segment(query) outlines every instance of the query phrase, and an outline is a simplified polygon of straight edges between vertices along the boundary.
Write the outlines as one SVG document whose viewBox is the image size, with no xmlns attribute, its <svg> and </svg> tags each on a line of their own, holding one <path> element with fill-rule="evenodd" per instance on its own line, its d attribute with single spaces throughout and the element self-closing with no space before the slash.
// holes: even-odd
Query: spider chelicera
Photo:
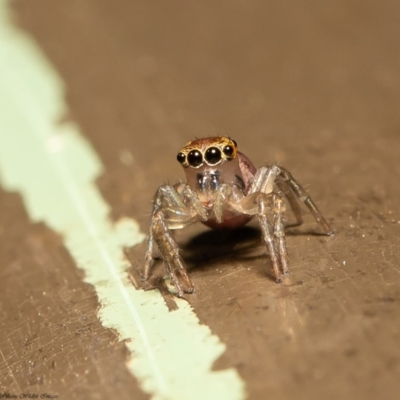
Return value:
<svg viewBox="0 0 400 400">
<path fill-rule="evenodd" d="M 144 265 L 144 279 L 148 279 L 154 260 L 154 252 L 156 244 L 179 297 L 194 291 L 194 287 L 187 273 L 185 264 L 180 254 L 180 250 L 170 231 L 183 228 L 198 221 L 212 228 L 235 228 L 243 225 L 256 216 L 260 225 L 263 239 L 271 259 L 276 282 L 281 282 L 283 276 L 288 274 L 288 257 L 284 229 L 285 197 L 296 217 L 296 226 L 303 222 L 298 199 L 306 205 L 326 235 L 332 235 L 334 232 L 309 195 L 287 170 L 278 165 L 264 166 L 257 170 L 249 159 L 237 150 L 237 143 L 228 137 L 210 137 L 191 141 L 185 144 L 178 154 L 177 159 L 184 169 L 187 182 L 173 185 L 161 185 L 155 194 Z"/>
</svg>

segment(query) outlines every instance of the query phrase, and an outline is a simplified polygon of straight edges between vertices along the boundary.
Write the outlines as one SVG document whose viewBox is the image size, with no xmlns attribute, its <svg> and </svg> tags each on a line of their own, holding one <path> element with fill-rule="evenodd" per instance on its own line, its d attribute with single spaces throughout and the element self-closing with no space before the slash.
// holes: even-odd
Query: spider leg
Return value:
<svg viewBox="0 0 400 400">
<path fill-rule="evenodd" d="M 258 196 L 258 211 L 257 215 L 258 219 L 262 232 L 263 239 L 268 249 L 272 264 L 275 276 L 276 283 L 281 281 L 280 265 L 279 258 L 279 253 L 276 248 L 276 243 L 273 231 L 273 228 L 270 223 L 267 216 L 270 210 L 269 200 L 267 196 L 262 196 Z"/>
<path fill-rule="evenodd" d="M 276 239 L 282 270 L 283 275 L 287 275 L 289 273 L 288 264 L 288 255 L 286 245 L 286 241 L 284 229 L 284 215 L 286 208 L 283 200 L 279 194 L 272 194 L 273 205 L 274 227 L 274 235 Z"/>
<path fill-rule="evenodd" d="M 148 279 L 154 260 L 153 252 L 156 244 L 159 250 L 160 255 L 163 260 L 172 282 L 176 288 L 179 298 L 183 296 L 184 292 L 191 293 L 194 291 L 194 287 L 186 271 L 186 266 L 180 255 L 180 250 L 172 235 L 172 229 L 180 229 L 191 224 L 204 217 L 204 210 L 199 210 L 196 196 L 190 189 L 186 189 L 184 184 L 180 184 L 173 187 L 168 185 L 164 185 L 159 188 L 154 199 L 150 230 L 147 243 L 148 244 L 144 262 L 144 279 Z"/>
<path fill-rule="evenodd" d="M 284 226 L 284 214 L 286 209 L 285 204 L 282 198 L 279 194 L 274 192 L 270 193 L 255 192 L 239 200 L 231 198 L 229 202 L 231 209 L 244 214 L 257 216 L 262 232 L 262 237 L 270 256 L 276 281 L 281 283 L 282 276 L 288 274 L 288 252 L 287 254 Z"/>
<path fill-rule="evenodd" d="M 225 184 L 221 184 L 218 190 L 217 190 L 215 199 L 213 209 L 214 216 L 217 221 L 218 222 L 222 222 L 223 218 L 223 216 L 224 206 L 227 200 L 232 194 L 232 189 L 229 185 Z"/>
<path fill-rule="evenodd" d="M 285 181 L 281 179 L 278 179 L 276 183 L 281 192 L 284 194 L 287 199 L 292 211 L 293 211 L 296 221 L 295 223 L 291 223 L 290 226 L 298 226 L 302 224 L 303 222 L 302 214 L 301 213 L 301 209 L 296 196 L 295 195 L 289 184 Z"/>
<path fill-rule="evenodd" d="M 153 232 L 154 239 L 158 247 L 164 261 L 164 263 L 172 281 L 177 290 L 179 297 L 182 297 L 184 292 L 190 293 L 194 291 L 193 285 L 186 271 L 186 267 L 179 253 L 179 247 L 172 237 L 170 230 L 169 230 L 164 216 L 162 212 L 158 212 L 153 217 L 153 222 L 151 228 Z"/>
<path fill-rule="evenodd" d="M 235 199 L 231 198 L 228 202 L 230 207 L 237 212 L 249 215 L 257 215 L 262 231 L 263 240 L 268 249 L 277 283 L 282 280 L 282 276 L 288 274 L 288 256 L 284 228 L 284 215 L 286 208 L 282 195 L 286 196 L 289 203 L 293 210 L 298 224 L 302 223 L 301 211 L 298 200 L 304 202 L 313 215 L 325 234 L 330 235 L 334 232 L 311 198 L 298 182 L 294 179 L 290 173 L 284 168 L 274 165 L 266 167 L 261 167 L 256 173 L 249 191 L 244 197 Z M 281 190 L 278 194 L 274 189 L 277 187 Z"/>
<path fill-rule="evenodd" d="M 144 263 L 143 275 L 142 280 L 146 281 L 149 277 L 150 272 L 154 264 L 155 259 L 154 258 L 153 254 L 154 254 L 155 243 L 153 234 L 153 230 L 154 229 L 150 228 L 150 232 L 147 238 L 147 249 L 145 254 Z"/>
<path fill-rule="evenodd" d="M 308 194 L 304 189 L 293 177 L 290 172 L 283 168 L 279 166 L 280 172 L 279 177 L 286 183 L 288 184 L 296 196 L 301 201 L 305 204 L 313 215 L 315 219 L 321 227 L 323 231 L 326 235 L 332 235 L 334 232 L 325 218 L 319 210 L 314 202 Z"/>
<path fill-rule="evenodd" d="M 288 264 L 288 255 L 286 245 L 286 241 L 284 229 L 284 214 L 286 210 L 285 204 L 281 196 L 276 193 L 272 193 L 268 194 L 260 194 L 258 197 L 258 203 L 259 207 L 257 216 L 260 224 L 263 236 L 263 239 L 268 248 L 275 276 L 276 282 L 282 282 L 282 275 L 286 275 L 289 273 Z M 273 224 L 270 223 L 268 219 L 268 214 L 272 214 L 273 218 Z"/>
</svg>

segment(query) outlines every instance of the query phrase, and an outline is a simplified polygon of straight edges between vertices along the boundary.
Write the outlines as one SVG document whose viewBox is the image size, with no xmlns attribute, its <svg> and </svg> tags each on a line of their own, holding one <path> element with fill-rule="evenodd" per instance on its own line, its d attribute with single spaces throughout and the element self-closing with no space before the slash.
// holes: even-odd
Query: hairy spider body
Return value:
<svg viewBox="0 0 400 400">
<path fill-rule="evenodd" d="M 154 259 L 153 252 L 156 244 L 171 279 L 180 297 L 185 293 L 193 293 L 194 287 L 186 271 L 186 267 L 179 253 L 179 248 L 170 231 L 180 229 L 198 221 L 212 228 L 235 228 L 243 225 L 256 216 L 260 225 L 264 242 L 270 256 L 276 281 L 280 282 L 283 276 L 288 274 L 288 257 L 284 230 L 285 196 L 293 211 L 298 225 L 302 223 L 301 211 L 298 201 L 304 202 L 319 224 L 324 234 L 331 235 L 333 231 L 330 226 L 308 194 L 286 169 L 276 165 L 262 167 L 257 170 L 249 159 L 237 150 L 237 143 L 228 137 L 209 137 L 188 142 L 177 155 L 177 159 L 184 168 L 187 182 L 174 185 L 163 185 L 159 187 L 154 199 L 150 230 L 144 266 L 144 279 L 148 278 Z"/>
</svg>

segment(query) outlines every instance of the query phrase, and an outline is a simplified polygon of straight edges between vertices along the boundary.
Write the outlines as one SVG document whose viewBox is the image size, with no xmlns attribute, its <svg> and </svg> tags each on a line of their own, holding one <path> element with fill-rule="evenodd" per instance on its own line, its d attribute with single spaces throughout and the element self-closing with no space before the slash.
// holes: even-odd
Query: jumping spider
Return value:
<svg viewBox="0 0 400 400">
<path fill-rule="evenodd" d="M 194 287 L 187 273 L 185 265 L 179 253 L 179 248 L 172 236 L 172 230 L 181 229 L 195 222 L 199 221 L 212 228 L 234 228 L 244 225 L 256 215 L 261 228 L 263 239 L 271 259 L 276 282 L 281 282 L 283 276 L 288 274 L 288 257 L 284 230 L 285 196 L 294 213 L 298 226 L 303 222 L 298 200 L 302 201 L 308 208 L 326 235 L 332 235 L 333 231 L 327 221 L 307 193 L 285 168 L 275 165 L 262 167 L 257 170 L 249 159 L 237 150 L 237 143 L 228 137 L 210 137 L 191 141 L 185 144 L 178 154 L 177 159 L 184 169 L 188 183 L 179 183 L 172 186 L 164 184 L 160 186 L 155 196 L 144 264 L 144 279 L 148 279 L 154 260 L 153 250 L 156 244 L 179 297 L 194 291 Z"/>
</svg>

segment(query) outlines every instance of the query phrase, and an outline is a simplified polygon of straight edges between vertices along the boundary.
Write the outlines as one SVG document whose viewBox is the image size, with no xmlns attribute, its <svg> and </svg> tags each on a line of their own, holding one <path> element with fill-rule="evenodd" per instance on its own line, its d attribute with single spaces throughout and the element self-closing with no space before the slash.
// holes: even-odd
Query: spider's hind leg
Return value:
<svg viewBox="0 0 400 400">
<path fill-rule="evenodd" d="M 333 230 L 312 199 L 300 184 L 293 177 L 290 172 L 283 168 L 279 166 L 280 172 L 279 177 L 287 186 L 288 184 L 296 197 L 306 205 L 322 229 L 324 234 L 329 235 L 335 234 Z M 290 204 L 293 208 L 293 202 L 295 199 L 291 195 L 287 196 L 287 197 Z M 298 212 L 294 209 L 295 214 Z"/>
<path fill-rule="evenodd" d="M 296 221 L 287 225 L 288 226 L 292 227 L 296 226 L 300 226 L 303 222 L 303 220 L 300 206 L 298 200 L 290 186 L 285 180 L 281 179 L 277 179 L 276 183 L 279 189 L 285 196 L 295 217 Z"/>
</svg>

